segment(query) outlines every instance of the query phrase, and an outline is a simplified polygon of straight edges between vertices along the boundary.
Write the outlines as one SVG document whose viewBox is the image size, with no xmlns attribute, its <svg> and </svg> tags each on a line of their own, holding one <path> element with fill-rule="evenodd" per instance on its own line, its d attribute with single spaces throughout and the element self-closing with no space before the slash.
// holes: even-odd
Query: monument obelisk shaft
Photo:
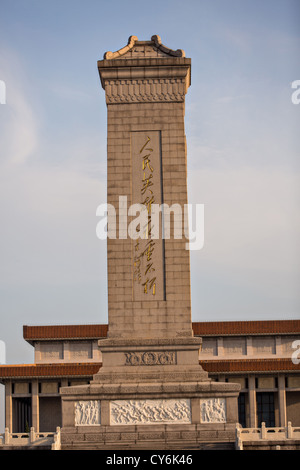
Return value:
<svg viewBox="0 0 300 470">
<path fill-rule="evenodd" d="M 151 209 L 152 204 L 180 205 L 182 212 L 182 220 L 174 220 L 171 212 L 170 239 L 131 240 L 125 230 L 115 239 L 107 239 L 109 337 L 162 337 L 192 336 L 189 251 L 185 250 L 186 238 L 174 239 L 174 224 L 182 224 L 182 233 L 184 234 L 183 218 L 184 206 L 187 202 L 186 141 L 184 126 L 185 95 L 190 84 L 190 74 L 191 60 L 184 57 L 184 52 L 159 47 L 159 38 L 154 36 L 151 42 L 136 41 L 134 37 L 130 38 L 128 46 L 117 53 L 106 53 L 104 60 L 97 62 L 102 85 L 105 90 L 107 109 L 107 202 L 116 208 L 119 224 L 126 215 L 126 207 L 119 207 L 120 197 L 127 202 L 127 207 L 139 203 Z"/>
<path fill-rule="evenodd" d="M 88 385 L 61 388 L 63 429 L 62 440 L 65 446 L 79 449 L 92 448 L 131 449 L 135 448 L 190 449 L 204 440 L 233 439 L 237 420 L 237 400 L 240 384 L 213 382 L 199 364 L 199 353 L 201 339 L 193 336 L 191 316 L 190 281 L 190 263 L 185 238 L 176 238 L 173 228 L 184 228 L 182 218 L 177 214 L 170 226 L 170 238 L 157 238 L 146 236 L 135 238 L 127 235 L 131 223 L 127 209 L 138 203 L 147 213 L 146 223 L 138 225 L 140 232 L 153 235 L 152 220 L 154 204 L 182 207 L 187 203 L 186 144 L 184 125 L 185 95 L 190 84 L 191 60 L 184 57 L 183 50 L 174 51 L 163 46 L 158 36 L 153 36 L 150 41 L 138 41 L 136 37 L 130 36 L 127 46 L 114 53 L 107 53 L 98 65 L 102 85 L 105 90 L 107 109 L 107 202 L 117 210 L 119 231 L 116 238 L 107 238 L 108 271 L 108 337 L 98 341 L 103 363 Z M 163 216 L 166 223 L 166 211 Z"/>
</svg>

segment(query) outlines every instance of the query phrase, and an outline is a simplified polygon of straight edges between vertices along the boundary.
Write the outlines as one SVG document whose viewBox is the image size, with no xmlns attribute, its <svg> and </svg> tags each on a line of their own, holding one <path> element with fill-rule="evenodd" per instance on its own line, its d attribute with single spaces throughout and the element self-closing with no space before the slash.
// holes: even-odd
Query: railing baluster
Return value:
<svg viewBox="0 0 300 470">
<path fill-rule="evenodd" d="M 9 444 L 10 441 L 10 437 L 9 428 L 5 428 L 4 440 L 4 444 L 7 444 L 5 445 Z"/>
<path fill-rule="evenodd" d="M 287 438 L 291 438 L 289 439 L 293 438 L 293 430 L 291 422 L 288 422 L 287 429 Z"/>
</svg>

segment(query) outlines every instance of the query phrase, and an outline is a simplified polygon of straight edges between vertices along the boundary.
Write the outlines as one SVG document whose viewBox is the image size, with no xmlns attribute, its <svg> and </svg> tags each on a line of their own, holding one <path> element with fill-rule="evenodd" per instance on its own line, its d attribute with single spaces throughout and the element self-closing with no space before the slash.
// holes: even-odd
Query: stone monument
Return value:
<svg viewBox="0 0 300 470">
<path fill-rule="evenodd" d="M 155 204 L 171 207 L 175 204 L 183 208 L 187 201 L 186 139 L 184 126 L 185 96 L 191 81 L 191 59 L 187 58 L 182 50 L 171 50 L 163 45 L 159 36 L 153 36 L 150 41 L 140 41 L 132 35 L 126 46 L 116 52 L 106 52 L 103 60 L 98 61 L 98 68 L 107 106 L 107 202 L 116 209 L 118 232 L 116 237 L 107 237 L 108 288 L 108 338 L 98 341 L 102 355 L 102 366 L 89 385 L 61 388 L 62 408 L 62 443 L 65 448 L 131 449 L 195 449 L 202 441 L 233 440 L 235 425 L 238 421 L 237 399 L 240 388 L 239 384 L 212 382 L 199 364 L 200 339 L 193 336 L 191 316 L 190 275 L 190 262 L 185 237 L 174 237 L 174 229 L 184 223 L 177 215 L 170 219 L 170 237 L 152 237 L 151 211 Z M 135 204 L 147 211 L 148 224 L 135 228 L 140 237 L 129 237 L 127 228 L 130 221 L 129 207 Z M 162 211 L 159 219 L 162 223 L 166 213 Z"/>
</svg>

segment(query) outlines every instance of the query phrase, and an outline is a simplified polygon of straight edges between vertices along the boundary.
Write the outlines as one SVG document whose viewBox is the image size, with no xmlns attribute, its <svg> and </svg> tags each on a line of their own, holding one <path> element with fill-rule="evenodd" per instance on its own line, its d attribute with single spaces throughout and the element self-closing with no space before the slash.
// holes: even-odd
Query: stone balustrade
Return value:
<svg viewBox="0 0 300 470">
<path fill-rule="evenodd" d="M 242 428 L 240 424 L 237 424 L 236 429 L 236 450 L 243 450 L 245 443 L 261 441 L 276 441 L 280 442 L 290 440 L 300 440 L 300 427 L 293 427 L 290 421 L 286 427 L 266 427 L 264 421 L 261 425 L 261 428 Z M 281 446 L 277 446 L 278 448 Z"/>
<path fill-rule="evenodd" d="M 5 432 L 0 435 L 0 448 L 6 446 L 12 447 L 33 446 L 47 446 L 51 448 L 51 450 L 61 450 L 61 438 L 60 427 L 56 427 L 56 432 L 41 432 L 37 433 L 32 426 L 29 433 L 11 433 L 8 428 L 5 428 Z"/>
</svg>

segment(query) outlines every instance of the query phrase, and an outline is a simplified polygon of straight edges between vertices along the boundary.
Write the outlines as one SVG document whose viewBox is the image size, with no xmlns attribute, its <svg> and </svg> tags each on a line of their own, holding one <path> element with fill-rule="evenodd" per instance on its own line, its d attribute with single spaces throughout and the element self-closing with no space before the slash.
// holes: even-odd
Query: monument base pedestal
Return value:
<svg viewBox="0 0 300 470">
<path fill-rule="evenodd" d="M 149 425 L 127 426 L 101 426 L 97 428 L 79 427 L 75 429 L 68 428 L 64 428 L 61 436 L 62 442 L 62 450 L 104 450 L 108 451 L 113 450 L 129 450 L 133 451 L 154 450 L 235 450 L 235 430 L 236 424 L 226 423 L 228 424 L 184 425 Z"/>
<path fill-rule="evenodd" d="M 103 365 L 88 385 L 61 388 L 62 408 L 62 448 L 91 449 L 187 449 L 198 448 L 205 442 L 233 442 L 235 438 L 235 426 L 238 421 L 238 412 L 237 399 L 240 388 L 240 384 L 213 382 L 199 364 L 199 352 L 201 338 L 151 339 L 139 341 L 133 339 L 123 340 L 109 339 L 98 341 L 103 357 Z"/>
</svg>

